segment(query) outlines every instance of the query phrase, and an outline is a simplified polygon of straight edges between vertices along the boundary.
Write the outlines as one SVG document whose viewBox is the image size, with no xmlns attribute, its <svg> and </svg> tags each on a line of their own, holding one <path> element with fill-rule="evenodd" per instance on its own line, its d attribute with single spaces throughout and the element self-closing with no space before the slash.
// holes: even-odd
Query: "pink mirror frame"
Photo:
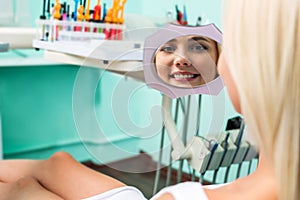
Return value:
<svg viewBox="0 0 300 200">
<path fill-rule="evenodd" d="M 214 24 L 210 24 L 202 26 L 184 26 L 173 24 L 169 24 L 167 25 L 148 37 L 146 39 L 144 43 L 143 58 L 143 64 L 145 81 L 148 86 L 159 91 L 168 96 L 172 98 L 177 98 L 188 95 L 195 94 L 201 94 L 216 95 L 223 89 L 224 85 L 222 80 L 219 76 L 214 80 L 204 85 L 198 87 L 188 88 L 182 88 L 170 85 L 161 80 L 158 76 L 156 72 L 154 60 L 155 53 L 158 48 L 163 44 L 172 39 L 180 36 L 193 35 L 199 35 L 210 38 L 214 40 L 220 44 L 222 44 L 222 33 Z"/>
</svg>

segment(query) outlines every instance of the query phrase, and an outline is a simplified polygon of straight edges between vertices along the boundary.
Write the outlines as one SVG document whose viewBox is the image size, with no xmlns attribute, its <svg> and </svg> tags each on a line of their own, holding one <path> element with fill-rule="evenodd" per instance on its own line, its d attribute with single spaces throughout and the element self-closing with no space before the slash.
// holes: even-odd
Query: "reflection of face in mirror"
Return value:
<svg viewBox="0 0 300 200">
<path fill-rule="evenodd" d="M 154 59 L 158 76 L 165 82 L 171 85 L 179 87 L 194 87 L 202 85 L 209 82 L 213 80 L 218 76 L 217 71 L 216 64 L 218 59 L 219 53 L 219 44 L 215 41 L 209 38 L 201 36 L 195 35 L 189 35 L 187 36 L 181 36 L 170 40 L 161 46 L 159 48 L 156 52 Z"/>
</svg>

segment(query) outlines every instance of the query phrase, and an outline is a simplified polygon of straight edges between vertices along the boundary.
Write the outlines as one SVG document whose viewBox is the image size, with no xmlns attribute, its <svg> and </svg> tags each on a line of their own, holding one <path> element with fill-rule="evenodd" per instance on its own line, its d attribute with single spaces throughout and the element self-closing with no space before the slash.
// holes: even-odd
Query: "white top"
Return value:
<svg viewBox="0 0 300 200">
<path fill-rule="evenodd" d="M 150 200 L 154 200 L 158 198 L 160 196 L 165 193 L 169 193 L 173 196 L 175 200 L 208 200 L 208 198 L 203 189 L 204 188 L 215 188 L 220 186 L 222 185 L 203 186 L 198 182 L 183 182 L 185 183 L 180 183 L 176 185 L 170 186 L 163 189 L 150 199 Z M 123 187 L 117 188 L 98 195 L 93 196 L 88 198 L 83 199 L 85 200 L 139 200 L 146 200 L 141 191 L 140 192 L 137 188 L 130 186 L 125 186 Z"/>
<path fill-rule="evenodd" d="M 183 182 L 185 183 L 180 183 L 176 185 L 167 187 L 163 189 L 153 197 L 152 196 L 151 200 L 155 200 L 156 199 L 160 196 L 165 193 L 169 193 L 172 194 L 173 198 L 176 200 L 208 200 L 208 198 L 203 189 L 203 186 L 198 182 Z"/>
<path fill-rule="evenodd" d="M 141 191 L 140 192 L 137 188 L 130 186 L 125 186 L 123 187 L 117 188 L 91 197 L 83 199 L 84 200 L 147 200 L 144 196 Z"/>
</svg>

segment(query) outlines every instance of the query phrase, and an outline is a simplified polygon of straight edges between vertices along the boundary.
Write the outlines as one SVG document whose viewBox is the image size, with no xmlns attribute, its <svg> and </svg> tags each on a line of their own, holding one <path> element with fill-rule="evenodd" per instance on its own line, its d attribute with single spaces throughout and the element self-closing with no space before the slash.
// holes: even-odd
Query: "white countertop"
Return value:
<svg viewBox="0 0 300 200">
<path fill-rule="evenodd" d="M 60 63 L 52 61 L 46 60 L 44 58 L 44 52 L 43 50 L 37 51 L 34 49 L 22 49 L 18 50 L 16 49 L 12 49 L 14 50 L 10 50 L 7 52 L 1 52 L 0 55 L 0 67 L 18 67 L 35 66 L 54 65 L 56 65 Z"/>
</svg>

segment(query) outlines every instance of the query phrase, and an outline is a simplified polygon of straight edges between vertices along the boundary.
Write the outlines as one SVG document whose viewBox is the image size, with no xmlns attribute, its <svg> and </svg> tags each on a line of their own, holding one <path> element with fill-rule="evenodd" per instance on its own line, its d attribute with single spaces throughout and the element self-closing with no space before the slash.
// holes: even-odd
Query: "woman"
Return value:
<svg viewBox="0 0 300 200">
<path fill-rule="evenodd" d="M 185 183 L 164 189 L 155 199 L 162 200 L 183 199 L 196 199 L 233 200 L 238 199 L 273 200 L 300 200 L 299 158 L 300 134 L 300 40 L 300 0 L 289 0 L 285 1 L 279 0 L 226 0 L 224 20 L 224 43 L 223 51 L 218 64 L 220 74 L 224 80 L 230 97 L 236 110 L 243 114 L 249 132 L 253 135 L 257 142 L 261 153 L 259 165 L 256 171 L 247 177 L 239 179 L 230 184 L 213 189 L 204 188 L 198 183 Z M 16 195 L 31 195 L 41 199 L 78 199 L 109 191 L 114 191 L 123 188 L 124 184 L 88 169 L 82 166 L 64 153 L 58 153 L 46 161 L 5 161 L 0 163 L 0 178 L 3 183 L 0 187 L 0 199 L 18 199 Z M 144 199 L 137 190 L 133 189 L 139 197 L 134 199 Z M 38 197 L 42 194 L 48 197 L 43 198 Z M 130 199 L 124 196 L 119 199 Z M 8 191 L 18 191 L 13 193 Z M 21 179 L 21 177 L 30 177 Z"/>
<path fill-rule="evenodd" d="M 156 70 L 159 77 L 165 82 L 171 85 L 179 87 L 186 87 L 186 88 L 199 86 L 209 82 L 213 80 L 218 76 L 216 66 L 219 55 L 219 50 L 217 42 L 207 37 L 197 36 L 191 35 L 189 36 L 181 36 L 173 39 L 169 41 L 164 44 L 157 50 L 154 61 L 156 65 Z"/>
<path fill-rule="evenodd" d="M 244 117 L 249 130 L 259 144 L 260 150 L 265 156 L 266 160 L 274 171 L 278 193 L 278 198 L 282 200 L 293 200 L 300 199 L 300 166 L 299 162 L 300 132 L 300 42 L 300 1 L 296 0 L 280 1 L 282 0 L 245 0 L 241 1 L 227 0 L 225 2 L 226 9 L 224 24 L 224 54 L 237 89 L 238 94 L 238 98 L 233 97 L 232 100 L 239 99 L 240 103 L 240 110 Z"/>
</svg>

